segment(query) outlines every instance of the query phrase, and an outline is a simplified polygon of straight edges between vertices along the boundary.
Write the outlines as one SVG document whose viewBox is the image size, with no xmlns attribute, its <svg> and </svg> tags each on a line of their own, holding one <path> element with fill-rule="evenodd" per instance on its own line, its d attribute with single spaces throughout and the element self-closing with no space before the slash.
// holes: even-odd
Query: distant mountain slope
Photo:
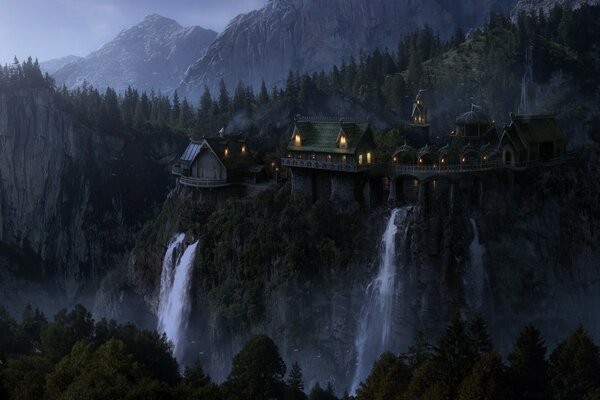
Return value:
<svg viewBox="0 0 600 400">
<path fill-rule="evenodd" d="M 600 0 L 519 0 L 513 12 L 513 17 L 521 11 L 530 12 L 535 11 L 541 9 L 547 12 L 551 10 L 554 6 L 558 5 L 565 6 L 569 6 L 572 8 L 578 8 L 587 3 L 591 5 L 595 5 L 600 4 Z"/>
<path fill-rule="evenodd" d="M 76 61 L 77 61 L 83 58 L 78 56 L 73 55 L 69 55 L 64 57 L 48 60 L 40 63 L 40 67 L 43 73 L 47 73 L 51 75 L 67 65 Z"/>
<path fill-rule="evenodd" d="M 257 87 L 263 77 L 268 85 L 282 82 L 290 68 L 302 72 L 311 72 L 330 67 L 353 55 L 358 56 L 361 50 L 368 52 L 378 47 L 394 49 L 402 36 L 426 25 L 430 26 L 444 37 L 449 37 L 458 25 L 466 29 L 479 26 L 486 20 L 492 8 L 509 12 L 517 0 L 419 0 L 271 0 L 264 8 L 236 17 L 208 49 L 206 55 L 190 67 L 180 89 L 193 98 L 198 96 L 205 84 L 215 90 L 221 76 L 230 88 L 240 80 Z"/>
<path fill-rule="evenodd" d="M 79 86 L 85 81 L 96 87 L 103 88 L 110 86 L 121 92 L 130 85 L 141 90 L 154 89 L 161 92 L 169 92 L 176 88 L 189 65 L 204 55 L 206 49 L 216 36 L 216 32 L 198 27 L 182 27 L 175 21 L 155 14 L 148 16 L 139 24 L 122 32 L 114 39 L 86 57 L 62 68 L 53 75 L 58 84 L 65 83 L 70 89 Z"/>
</svg>

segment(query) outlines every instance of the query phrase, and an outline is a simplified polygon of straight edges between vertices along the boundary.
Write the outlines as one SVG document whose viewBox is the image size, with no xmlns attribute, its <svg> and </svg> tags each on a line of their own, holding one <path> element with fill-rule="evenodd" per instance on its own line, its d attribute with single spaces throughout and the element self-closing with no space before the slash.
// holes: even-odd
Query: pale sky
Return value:
<svg viewBox="0 0 600 400">
<path fill-rule="evenodd" d="M 197 25 L 221 32 L 232 18 L 239 14 L 260 8 L 268 0 L 0 0 L 0 64 L 11 63 L 15 54 L 21 61 L 30 55 L 43 61 L 68 55 L 84 56 L 97 49 L 116 36 L 119 32 L 140 22 L 146 15 L 156 13 L 176 20 L 183 26 Z"/>
</svg>

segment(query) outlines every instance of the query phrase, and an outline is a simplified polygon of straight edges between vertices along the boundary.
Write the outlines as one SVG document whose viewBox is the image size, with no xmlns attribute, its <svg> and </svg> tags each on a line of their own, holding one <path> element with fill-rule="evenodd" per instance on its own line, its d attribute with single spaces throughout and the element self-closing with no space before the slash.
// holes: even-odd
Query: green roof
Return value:
<svg viewBox="0 0 600 400">
<path fill-rule="evenodd" d="M 511 117 L 512 121 L 507 130 L 516 133 L 523 142 L 528 145 L 546 142 L 566 142 L 566 139 L 562 131 L 553 116 L 545 115 L 537 115 L 533 116 L 527 115 L 512 115 Z"/>
<path fill-rule="evenodd" d="M 356 149 L 363 140 L 367 140 L 372 143 L 371 133 L 368 122 L 358 122 L 332 121 L 305 118 L 297 120 L 290 142 L 287 149 L 291 151 L 313 152 L 343 154 L 351 155 L 356 153 Z M 340 148 L 339 141 L 342 134 L 346 134 L 347 148 Z M 300 135 L 301 139 L 301 146 L 294 146 L 294 136 L 297 131 Z"/>
</svg>

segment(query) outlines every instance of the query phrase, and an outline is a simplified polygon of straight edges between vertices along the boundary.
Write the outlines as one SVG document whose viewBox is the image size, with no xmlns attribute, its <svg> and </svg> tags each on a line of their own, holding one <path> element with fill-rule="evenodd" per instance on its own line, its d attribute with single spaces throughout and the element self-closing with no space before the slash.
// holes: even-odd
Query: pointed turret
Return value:
<svg viewBox="0 0 600 400">
<path fill-rule="evenodd" d="M 417 126 L 427 126 L 428 124 L 427 107 L 424 101 L 422 94 L 425 90 L 419 90 L 414 103 L 410 123 Z"/>
</svg>

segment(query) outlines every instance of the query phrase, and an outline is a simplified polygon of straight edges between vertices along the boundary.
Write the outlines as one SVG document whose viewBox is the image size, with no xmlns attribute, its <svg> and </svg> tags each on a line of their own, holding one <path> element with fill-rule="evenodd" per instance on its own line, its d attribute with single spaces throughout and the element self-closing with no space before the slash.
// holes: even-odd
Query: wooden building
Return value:
<svg viewBox="0 0 600 400">
<path fill-rule="evenodd" d="M 511 167 L 525 167 L 561 159 L 565 156 L 567 139 L 558 125 L 553 115 L 521 115 L 511 114 L 511 122 L 505 126 L 500 141 L 499 150 L 501 154 L 504 165 Z"/>
<path fill-rule="evenodd" d="M 252 176 L 252 167 L 257 165 L 250 153 L 244 138 L 240 136 L 229 136 L 227 137 L 220 137 L 204 138 L 199 141 L 192 140 L 180 158 L 174 166 L 172 172 L 179 177 L 179 184 L 194 188 L 211 188 L 224 187 L 239 183 Z"/>
<path fill-rule="evenodd" d="M 357 197 L 357 186 L 360 174 L 372 166 L 375 162 L 374 155 L 375 145 L 372 132 L 367 121 L 360 121 L 344 118 L 301 117 L 297 116 L 287 149 L 287 155 L 282 160 L 282 166 L 289 167 L 292 175 L 292 188 L 294 192 L 308 195 L 315 199 L 326 199 L 330 198 L 353 199 Z"/>
</svg>

